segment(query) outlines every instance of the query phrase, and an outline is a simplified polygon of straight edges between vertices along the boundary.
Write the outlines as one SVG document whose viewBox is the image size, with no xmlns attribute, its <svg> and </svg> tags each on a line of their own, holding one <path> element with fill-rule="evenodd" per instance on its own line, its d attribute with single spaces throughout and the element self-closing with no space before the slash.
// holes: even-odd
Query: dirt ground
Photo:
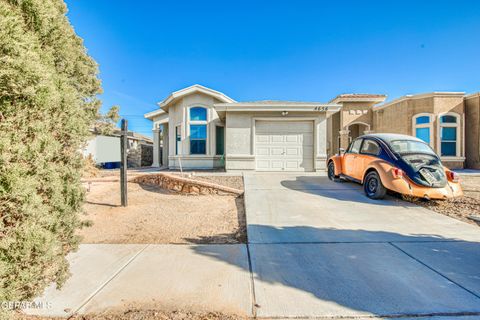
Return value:
<svg viewBox="0 0 480 320">
<path fill-rule="evenodd" d="M 431 200 L 432 201 L 416 200 L 411 200 L 415 203 L 422 206 L 439 213 L 458 219 L 474 225 L 480 225 L 480 224 L 469 218 L 469 216 L 475 215 L 480 216 L 480 176 L 475 176 L 463 175 L 461 178 L 461 183 L 464 193 L 464 197 L 462 198 L 441 201 Z"/>
<path fill-rule="evenodd" d="M 128 208 L 120 207 L 119 182 L 93 182 L 85 184 L 90 190 L 87 194 L 84 219 L 92 222 L 92 226 L 81 229 L 79 233 L 83 238 L 83 243 L 218 243 L 246 243 L 246 237 L 245 217 L 243 196 L 236 197 L 232 196 L 205 195 L 193 196 L 183 195 L 167 191 L 155 186 L 149 186 L 132 183 L 128 183 Z M 223 184 L 234 183 L 231 178 L 243 179 L 239 177 L 228 177 Z M 220 178 L 214 178 L 219 182 Z M 240 186 L 237 180 L 236 185 Z M 243 181 L 241 187 L 243 189 Z"/>
<path fill-rule="evenodd" d="M 100 314 L 88 315 L 80 315 L 69 318 L 69 320 L 155 320 L 228 320 L 245 320 L 249 318 L 234 315 L 231 315 L 219 313 L 198 313 L 183 311 L 175 311 L 169 312 L 154 310 L 131 309 L 131 310 L 119 312 L 108 312 Z M 65 319 L 63 318 L 51 318 L 27 316 L 18 315 L 17 320 L 42 320 Z"/>
</svg>

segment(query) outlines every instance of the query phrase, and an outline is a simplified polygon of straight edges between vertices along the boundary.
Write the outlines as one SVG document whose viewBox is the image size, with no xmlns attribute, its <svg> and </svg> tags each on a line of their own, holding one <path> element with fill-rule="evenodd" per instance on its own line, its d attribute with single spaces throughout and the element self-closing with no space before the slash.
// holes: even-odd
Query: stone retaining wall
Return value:
<svg viewBox="0 0 480 320">
<path fill-rule="evenodd" d="M 211 194 L 222 195 L 239 195 L 243 194 L 243 191 L 224 186 L 196 180 L 181 177 L 165 173 L 158 173 L 154 174 L 148 174 L 136 177 L 130 181 L 141 184 L 155 185 L 165 189 L 181 193 L 193 195 L 207 195 Z"/>
</svg>

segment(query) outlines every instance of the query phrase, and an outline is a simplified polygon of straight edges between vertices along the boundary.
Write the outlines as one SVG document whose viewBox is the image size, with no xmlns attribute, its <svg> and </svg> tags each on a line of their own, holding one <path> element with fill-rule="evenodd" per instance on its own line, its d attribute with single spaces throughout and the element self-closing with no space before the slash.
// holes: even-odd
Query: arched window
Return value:
<svg viewBox="0 0 480 320">
<path fill-rule="evenodd" d="M 193 107 L 189 109 L 190 131 L 190 154 L 206 154 L 207 142 L 207 109 L 203 107 Z"/>
<path fill-rule="evenodd" d="M 440 156 L 452 157 L 459 156 L 460 152 L 459 144 L 460 140 L 459 127 L 460 118 L 458 114 L 452 113 L 448 113 L 439 116 L 439 129 L 440 151 Z"/>
<path fill-rule="evenodd" d="M 190 108 L 190 121 L 207 121 L 207 109 L 202 107 L 192 107 L 194 108 Z"/>
<path fill-rule="evenodd" d="M 429 144 L 431 144 L 432 140 L 432 119 L 431 114 L 425 113 L 420 113 L 422 114 L 418 114 L 413 117 L 413 135 Z"/>
</svg>

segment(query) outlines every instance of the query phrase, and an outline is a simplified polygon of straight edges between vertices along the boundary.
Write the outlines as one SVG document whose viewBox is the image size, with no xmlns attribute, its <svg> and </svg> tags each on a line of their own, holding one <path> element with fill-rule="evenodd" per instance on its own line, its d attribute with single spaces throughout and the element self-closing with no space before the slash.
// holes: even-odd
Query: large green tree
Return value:
<svg viewBox="0 0 480 320">
<path fill-rule="evenodd" d="M 63 0 L 0 0 L 0 301 L 15 301 L 28 299 L 39 293 L 53 280 L 60 284 L 68 277 L 68 265 L 65 255 L 79 245 L 74 231 L 80 226 L 79 215 L 85 195 L 80 182 L 83 160 L 79 151 L 98 115 L 99 101 L 95 98 L 100 91 L 97 65 L 87 54 L 82 41 L 75 33 L 66 16 L 67 9 Z"/>
</svg>

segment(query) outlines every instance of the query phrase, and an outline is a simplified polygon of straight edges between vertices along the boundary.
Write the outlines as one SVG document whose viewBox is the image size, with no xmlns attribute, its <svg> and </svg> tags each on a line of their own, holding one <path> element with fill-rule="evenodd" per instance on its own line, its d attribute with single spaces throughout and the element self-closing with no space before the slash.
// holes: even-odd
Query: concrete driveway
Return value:
<svg viewBox="0 0 480 320">
<path fill-rule="evenodd" d="M 456 317 L 463 315 L 480 316 L 480 229 L 476 227 L 393 198 L 377 201 L 366 198 L 360 186 L 350 183 L 332 183 L 323 175 L 268 174 L 257 173 L 245 175 L 245 195 L 252 274 L 257 317 L 302 317 L 423 316 L 439 315 Z"/>
</svg>

